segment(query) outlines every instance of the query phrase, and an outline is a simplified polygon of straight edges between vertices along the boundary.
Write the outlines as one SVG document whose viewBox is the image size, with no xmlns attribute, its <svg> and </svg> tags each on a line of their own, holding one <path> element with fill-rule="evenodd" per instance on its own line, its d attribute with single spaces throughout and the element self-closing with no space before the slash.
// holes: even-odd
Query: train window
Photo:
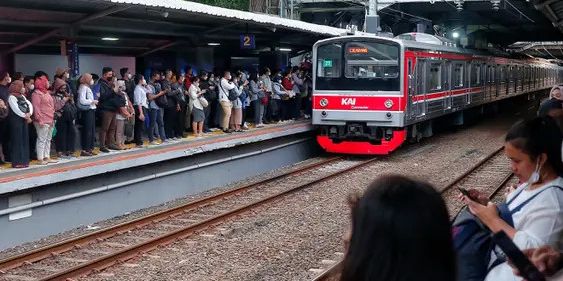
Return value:
<svg viewBox="0 0 563 281">
<path fill-rule="evenodd" d="M 332 44 L 321 46 L 317 49 L 317 76 L 320 77 L 336 78 L 341 76 L 341 65 L 342 57 L 341 53 L 342 45 L 335 43 Z"/>
<path fill-rule="evenodd" d="M 398 58 L 399 54 L 398 49 L 396 46 L 384 44 L 367 42 L 353 42 L 346 44 L 345 53 L 345 62 L 346 60 L 345 75 L 346 78 L 367 79 L 378 79 L 399 78 L 399 69 Z"/>
<path fill-rule="evenodd" d="M 458 63 L 454 63 L 452 67 L 452 86 L 455 88 L 463 87 L 464 81 L 464 69 L 463 64 Z"/>
<path fill-rule="evenodd" d="M 429 68 L 429 75 L 428 88 L 430 91 L 434 91 L 441 90 L 442 88 L 442 63 L 440 62 L 431 62 Z"/>
<path fill-rule="evenodd" d="M 472 87 L 475 86 L 479 86 L 481 83 L 481 65 L 479 64 L 471 64 L 470 67 L 470 82 Z"/>
</svg>

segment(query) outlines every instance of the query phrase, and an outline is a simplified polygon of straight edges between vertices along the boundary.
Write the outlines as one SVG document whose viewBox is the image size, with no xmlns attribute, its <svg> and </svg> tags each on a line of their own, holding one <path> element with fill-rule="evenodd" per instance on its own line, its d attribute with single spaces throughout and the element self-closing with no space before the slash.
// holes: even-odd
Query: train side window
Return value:
<svg viewBox="0 0 563 281">
<path fill-rule="evenodd" d="M 458 88 L 463 87 L 464 83 L 464 78 L 463 80 L 464 74 L 464 69 L 463 64 L 459 63 L 455 63 L 453 64 L 452 75 L 452 84 L 454 88 Z"/>
<path fill-rule="evenodd" d="M 471 64 L 470 78 L 471 87 L 481 85 L 481 65 L 479 64 Z"/>
<path fill-rule="evenodd" d="M 427 88 L 431 91 L 437 91 L 442 89 L 442 72 L 443 64 L 440 62 L 431 62 L 429 65 L 429 71 Z"/>
</svg>

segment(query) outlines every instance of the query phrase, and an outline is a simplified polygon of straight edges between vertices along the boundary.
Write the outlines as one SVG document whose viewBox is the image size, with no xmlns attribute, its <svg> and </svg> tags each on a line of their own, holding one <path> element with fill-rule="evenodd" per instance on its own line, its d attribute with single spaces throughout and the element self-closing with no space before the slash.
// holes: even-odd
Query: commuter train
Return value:
<svg viewBox="0 0 563 281">
<path fill-rule="evenodd" d="M 313 123 L 318 129 L 317 141 L 327 152 L 350 154 L 389 154 L 409 139 L 417 140 L 432 134 L 432 120 L 442 116 L 463 121 L 464 110 L 476 108 L 504 99 L 547 89 L 555 84 L 563 82 L 563 68 L 544 59 L 510 59 L 457 47 L 445 38 L 419 33 L 408 33 L 392 38 L 388 38 L 366 35 L 348 35 L 318 41 L 313 47 Z"/>
</svg>

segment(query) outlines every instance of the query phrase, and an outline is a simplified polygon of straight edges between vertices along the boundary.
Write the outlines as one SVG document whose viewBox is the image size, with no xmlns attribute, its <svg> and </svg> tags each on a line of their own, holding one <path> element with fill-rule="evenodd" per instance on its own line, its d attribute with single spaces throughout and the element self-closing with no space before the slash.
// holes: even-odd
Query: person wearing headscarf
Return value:
<svg viewBox="0 0 563 281">
<path fill-rule="evenodd" d="M 73 97 L 70 93 L 68 83 L 60 77 L 56 77 L 54 82 L 53 89 L 54 90 L 53 95 L 56 121 L 55 125 L 57 132 L 55 136 L 56 151 L 59 158 L 68 157 L 72 156 L 75 149 L 74 145 L 75 141 L 75 129 L 74 125 L 76 117 L 76 109 Z"/>
<path fill-rule="evenodd" d="M 549 98 L 541 103 L 538 111 L 538 115 L 541 117 L 546 116 L 555 111 L 563 110 L 563 90 L 561 86 L 555 85 L 550 91 Z"/>
<path fill-rule="evenodd" d="M 95 113 L 98 102 L 95 98 L 90 86 L 94 85 L 94 81 L 92 75 L 87 72 L 80 77 L 80 85 L 78 89 L 78 102 L 81 110 L 81 120 L 82 124 L 81 135 L 81 143 L 82 149 L 81 156 L 91 156 L 97 154 L 94 152 L 95 132 L 96 134 L 95 125 Z"/>
<path fill-rule="evenodd" d="M 9 105 L 11 113 L 8 118 L 9 122 L 11 150 L 11 162 L 13 168 L 25 168 L 29 166 L 30 157 L 28 124 L 32 122 L 33 107 L 30 101 L 25 97 L 26 89 L 23 82 L 17 79 L 16 81 L 12 82 L 9 88 Z"/>
<path fill-rule="evenodd" d="M 48 76 L 45 72 L 39 71 L 35 75 L 35 89 L 32 95 L 32 103 L 34 111 L 32 117 L 38 136 L 36 146 L 37 159 L 39 160 L 39 164 L 44 165 L 51 163 L 56 163 L 59 162 L 50 158 L 50 151 L 54 125 L 54 120 L 55 110 L 53 97 L 51 95 L 49 89 L 50 84 L 49 81 Z"/>
</svg>

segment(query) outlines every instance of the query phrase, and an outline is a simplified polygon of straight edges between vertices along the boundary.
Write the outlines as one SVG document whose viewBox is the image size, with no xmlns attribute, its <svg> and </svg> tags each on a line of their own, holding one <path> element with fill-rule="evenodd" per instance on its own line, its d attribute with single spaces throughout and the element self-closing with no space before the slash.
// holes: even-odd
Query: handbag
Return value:
<svg viewBox="0 0 563 281">
<path fill-rule="evenodd" d="M 234 88 L 228 91 L 228 95 L 227 97 L 229 101 L 234 101 L 238 98 L 238 94 Z M 219 84 L 220 86 L 223 90 L 225 93 L 225 90 L 221 84 L 220 82 Z"/>
<path fill-rule="evenodd" d="M 209 103 L 208 103 L 207 99 L 204 98 L 206 97 L 200 96 L 198 99 L 200 103 L 203 107 L 208 107 Z"/>
<path fill-rule="evenodd" d="M 28 102 L 27 104 L 27 100 L 22 96 L 18 97 L 17 98 L 17 104 L 20 111 L 24 113 L 28 113 L 30 112 L 30 108 Z"/>
</svg>

